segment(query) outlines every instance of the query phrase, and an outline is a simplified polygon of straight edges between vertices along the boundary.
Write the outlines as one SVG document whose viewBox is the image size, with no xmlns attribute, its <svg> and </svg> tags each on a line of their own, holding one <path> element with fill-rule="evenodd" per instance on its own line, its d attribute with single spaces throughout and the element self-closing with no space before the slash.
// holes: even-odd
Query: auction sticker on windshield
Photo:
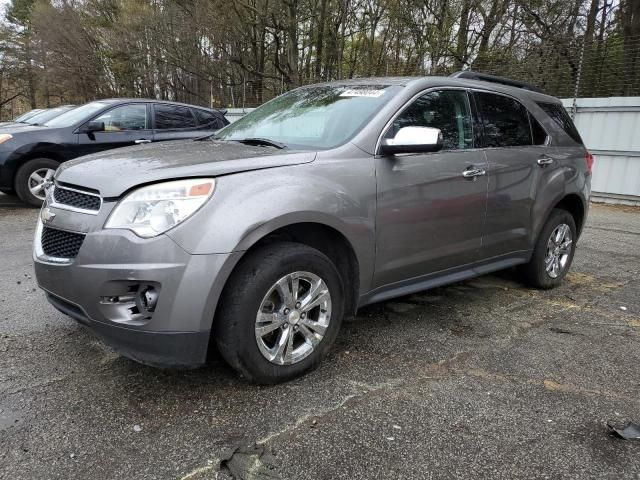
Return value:
<svg viewBox="0 0 640 480">
<path fill-rule="evenodd" d="M 342 97 L 378 97 L 384 94 L 384 90 L 376 89 L 377 90 L 371 89 L 350 89 L 346 90 L 339 95 Z"/>
</svg>

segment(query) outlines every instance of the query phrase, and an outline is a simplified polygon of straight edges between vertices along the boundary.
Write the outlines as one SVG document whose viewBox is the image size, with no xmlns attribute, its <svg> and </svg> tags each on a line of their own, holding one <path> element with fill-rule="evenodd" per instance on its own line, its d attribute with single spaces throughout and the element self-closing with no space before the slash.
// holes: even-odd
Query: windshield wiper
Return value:
<svg viewBox="0 0 640 480">
<path fill-rule="evenodd" d="M 285 144 L 272 140 L 266 138 L 256 137 L 253 138 L 235 139 L 230 139 L 230 140 L 249 145 L 253 145 L 260 146 L 258 145 L 268 146 L 272 146 L 279 149 L 287 148 Z"/>
</svg>

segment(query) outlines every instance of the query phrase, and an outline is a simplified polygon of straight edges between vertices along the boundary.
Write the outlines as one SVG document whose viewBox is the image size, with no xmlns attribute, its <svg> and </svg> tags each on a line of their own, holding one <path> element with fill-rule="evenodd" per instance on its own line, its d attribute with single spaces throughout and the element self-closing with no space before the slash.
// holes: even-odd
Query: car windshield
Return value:
<svg viewBox="0 0 640 480">
<path fill-rule="evenodd" d="M 233 141 L 260 140 L 294 148 L 325 149 L 337 147 L 350 139 L 369 121 L 371 117 L 399 91 L 402 87 L 385 85 L 325 85 L 297 89 L 278 97 L 258 108 L 214 135 L 214 139 Z"/>
<path fill-rule="evenodd" d="M 62 114 L 43 124 L 49 127 L 70 127 L 87 120 L 95 113 L 109 105 L 106 103 L 96 101 L 98 102 L 93 102 L 77 107 Z"/>
<path fill-rule="evenodd" d="M 68 107 L 56 107 L 37 114 L 25 121 L 30 124 L 35 125 L 41 125 L 65 112 L 71 109 Z"/>
<path fill-rule="evenodd" d="M 17 117 L 12 121 L 17 122 L 23 122 L 32 117 L 44 111 L 41 109 L 35 109 L 30 111 L 29 111 Z"/>
</svg>

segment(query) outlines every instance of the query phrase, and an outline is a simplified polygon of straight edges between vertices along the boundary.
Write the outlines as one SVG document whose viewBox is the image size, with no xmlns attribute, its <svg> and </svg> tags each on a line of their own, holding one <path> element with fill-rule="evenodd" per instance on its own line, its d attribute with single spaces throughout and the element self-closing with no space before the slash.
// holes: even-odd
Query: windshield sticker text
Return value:
<svg viewBox="0 0 640 480">
<path fill-rule="evenodd" d="M 379 97 L 384 94 L 384 90 L 362 89 L 350 89 L 346 90 L 340 94 L 340 97 Z"/>
</svg>

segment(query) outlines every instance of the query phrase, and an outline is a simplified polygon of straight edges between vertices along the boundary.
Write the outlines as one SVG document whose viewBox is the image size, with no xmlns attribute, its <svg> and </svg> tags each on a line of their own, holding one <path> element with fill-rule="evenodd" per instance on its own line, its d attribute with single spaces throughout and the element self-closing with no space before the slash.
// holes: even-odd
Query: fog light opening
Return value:
<svg viewBox="0 0 640 480">
<path fill-rule="evenodd" d="M 157 304 L 158 298 L 158 293 L 155 287 L 148 285 L 143 285 L 139 290 L 138 298 L 139 300 L 139 307 L 141 311 L 148 312 L 154 312 Z"/>
</svg>

